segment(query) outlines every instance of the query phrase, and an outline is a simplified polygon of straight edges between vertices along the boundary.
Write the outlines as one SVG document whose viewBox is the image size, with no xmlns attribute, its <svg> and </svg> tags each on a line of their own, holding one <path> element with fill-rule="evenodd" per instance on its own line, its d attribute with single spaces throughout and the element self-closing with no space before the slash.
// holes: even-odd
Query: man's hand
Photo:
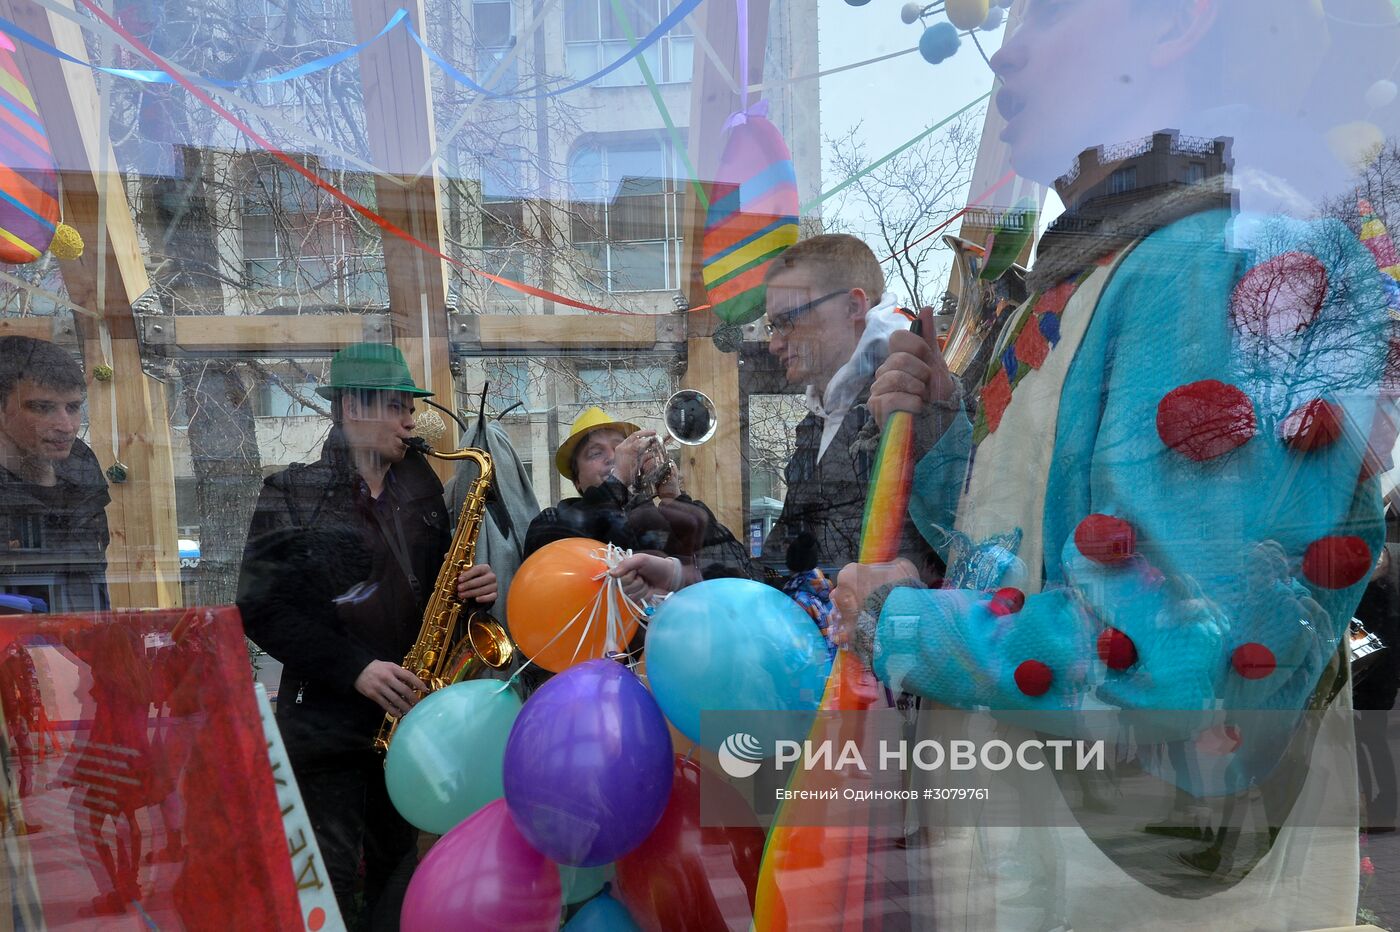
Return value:
<svg viewBox="0 0 1400 932">
<path fill-rule="evenodd" d="M 857 618 L 869 595 L 880 586 L 909 577 L 918 578 L 920 574 L 910 561 L 900 558 L 891 563 L 877 564 L 849 564 L 838 573 L 836 586 L 831 593 L 835 614 L 833 639 L 839 646 L 849 649 Z"/>
<path fill-rule="evenodd" d="M 679 463 L 674 463 L 666 479 L 657 486 L 656 493 L 661 500 L 668 502 L 673 501 L 682 493 Z"/>
<path fill-rule="evenodd" d="M 640 604 L 650 595 L 671 592 L 677 576 L 677 561 L 647 553 L 639 553 L 623 559 L 616 567 L 609 571 L 609 575 L 620 580 L 624 594 L 635 603 Z"/>
<path fill-rule="evenodd" d="M 476 564 L 460 572 L 457 578 L 456 591 L 458 599 L 465 601 L 475 601 L 481 605 L 491 604 L 496 600 L 498 592 L 497 577 L 489 564 Z"/>
<path fill-rule="evenodd" d="M 428 689 L 414 674 L 395 663 L 375 660 L 368 664 L 355 679 L 354 687 L 358 692 L 376 702 L 386 713 L 399 717 L 404 716 Z"/>
<path fill-rule="evenodd" d="M 614 477 L 630 488 L 636 479 L 641 468 L 645 465 L 644 458 L 652 441 L 656 436 L 656 431 L 652 429 L 642 429 L 631 434 L 619 443 L 613 452 L 613 462 L 612 473 Z"/>
<path fill-rule="evenodd" d="M 930 403 L 950 400 L 955 397 L 957 385 L 935 343 L 932 308 L 926 307 L 920 311 L 921 335 L 901 330 L 891 334 L 889 343 L 890 355 L 877 370 L 867 405 L 882 429 L 891 413 L 904 410 L 917 415 Z"/>
</svg>

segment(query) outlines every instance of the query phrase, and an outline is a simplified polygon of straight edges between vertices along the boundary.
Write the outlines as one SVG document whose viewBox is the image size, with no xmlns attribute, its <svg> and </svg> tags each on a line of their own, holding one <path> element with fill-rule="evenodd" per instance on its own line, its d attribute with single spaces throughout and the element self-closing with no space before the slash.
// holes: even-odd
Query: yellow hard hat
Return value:
<svg viewBox="0 0 1400 932">
<path fill-rule="evenodd" d="M 598 406 L 590 406 L 581 413 L 572 424 L 570 435 L 560 446 L 556 454 L 556 468 L 561 475 L 572 480 L 571 461 L 575 449 L 591 431 L 603 428 L 618 429 L 625 437 L 641 429 L 638 425 L 628 422 L 615 419 Z"/>
</svg>

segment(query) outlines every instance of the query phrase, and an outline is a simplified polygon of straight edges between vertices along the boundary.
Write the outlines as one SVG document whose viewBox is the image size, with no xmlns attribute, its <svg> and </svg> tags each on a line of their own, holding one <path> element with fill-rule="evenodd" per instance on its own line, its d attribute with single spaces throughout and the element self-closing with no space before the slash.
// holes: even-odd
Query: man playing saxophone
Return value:
<svg viewBox="0 0 1400 932">
<path fill-rule="evenodd" d="M 276 715 L 342 913 L 350 930 L 367 927 L 388 876 L 413 847 L 416 833 L 395 811 L 384 788 L 383 761 L 371 746 L 386 713 L 401 717 L 427 689 L 401 662 L 412 647 L 451 536 L 441 483 L 421 454 L 407 444 L 414 428 L 413 399 L 432 394 L 416 386 L 399 350 L 386 344 L 353 344 L 332 360 L 329 385 L 316 390 L 331 401 L 333 425 L 317 463 L 293 466 L 266 478 L 250 528 L 240 576 L 238 601 L 249 637 L 284 665 Z M 458 574 L 457 595 L 481 607 L 496 600 L 497 581 L 490 567 L 480 563 Z M 365 864 L 364 895 L 357 910 L 356 887 L 362 858 Z"/>
</svg>

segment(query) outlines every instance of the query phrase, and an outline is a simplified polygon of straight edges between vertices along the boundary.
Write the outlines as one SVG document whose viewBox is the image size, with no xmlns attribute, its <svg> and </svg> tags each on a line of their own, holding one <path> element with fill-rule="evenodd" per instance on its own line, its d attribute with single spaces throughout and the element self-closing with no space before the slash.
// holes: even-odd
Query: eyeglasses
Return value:
<svg viewBox="0 0 1400 932">
<path fill-rule="evenodd" d="M 793 329 L 797 319 L 809 312 L 819 305 L 835 297 L 847 294 L 848 289 L 842 289 L 828 294 L 808 302 L 775 317 L 766 317 L 763 323 L 764 332 L 769 340 L 775 335 L 788 335 Z"/>
</svg>

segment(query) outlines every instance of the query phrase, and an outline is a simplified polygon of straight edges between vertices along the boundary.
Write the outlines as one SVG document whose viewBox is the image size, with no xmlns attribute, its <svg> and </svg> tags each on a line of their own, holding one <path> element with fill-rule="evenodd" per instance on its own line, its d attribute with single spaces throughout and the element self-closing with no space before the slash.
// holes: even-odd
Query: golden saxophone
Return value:
<svg viewBox="0 0 1400 932">
<path fill-rule="evenodd" d="M 446 553 L 425 611 L 420 631 L 402 666 L 417 676 L 431 691 L 475 677 L 486 667 L 499 670 L 511 661 L 516 650 L 502 625 L 484 610 L 473 611 L 468 616 L 463 635 L 455 646 L 453 642 L 464 606 L 455 593 L 458 575 L 473 564 L 477 538 L 485 514 L 486 500 L 494 470 L 490 455 L 484 451 L 470 448 L 448 453 L 434 451 L 420 438 L 412 438 L 408 444 L 425 454 L 448 460 L 473 460 L 481 472 L 466 495 L 449 549 Z M 387 713 L 373 745 L 378 751 L 387 751 L 398 721 L 396 716 Z"/>
</svg>

